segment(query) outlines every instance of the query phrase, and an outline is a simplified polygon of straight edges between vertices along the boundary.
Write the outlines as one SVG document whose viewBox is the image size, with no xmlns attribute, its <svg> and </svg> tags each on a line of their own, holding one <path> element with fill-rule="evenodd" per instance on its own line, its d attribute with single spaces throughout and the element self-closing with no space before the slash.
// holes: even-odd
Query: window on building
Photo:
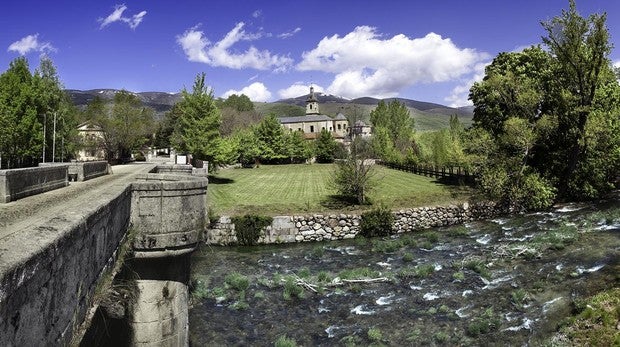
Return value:
<svg viewBox="0 0 620 347">
<path fill-rule="evenodd" d="M 329 129 L 330 132 L 334 130 L 333 129 L 331 126 Z"/>
<path fill-rule="evenodd" d="M 310 126 L 310 133 L 314 133 L 314 126 Z"/>
<path fill-rule="evenodd" d="M 341 130 L 341 124 L 338 124 L 337 127 L 338 130 Z"/>
</svg>

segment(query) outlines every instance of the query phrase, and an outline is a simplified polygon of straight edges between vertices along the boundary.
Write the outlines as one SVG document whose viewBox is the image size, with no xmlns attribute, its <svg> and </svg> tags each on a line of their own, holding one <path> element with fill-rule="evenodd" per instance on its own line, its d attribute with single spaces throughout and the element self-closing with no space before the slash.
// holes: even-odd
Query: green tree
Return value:
<svg viewBox="0 0 620 347">
<path fill-rule="evenodd" d="M 337 144 L 331 133 L 325 129 L 322 129 L 320 133 L 318 138 L 314 141 L 315 149 L 314 149 L 316 161 L 320 163 L 330 163 L 334 161 L 334 158 L 337 147 Z"/>
<path fill-rule="evenodd" d="M 302 132 L 296 131 L 290 131 L 286 136 L 286 144 L 288 156 L 291 163 L 302 163 L 309 159 L 312 155 L 312 150 L 308 141 L 304 137 Z"/>
<path fill-rule="evenodd" d="M 240 112 L 249 111 L 254 111 L 254 105 L 247 95 L 243 94 L 238 95 L 236 94 L 231 94 L 228 98 L 224 100 L 218 99 L 218 107 L 222 108 L 230 108 Z"/>
<path fill-rule="evenodd" d="M 173 144 L 173 139 L 181 114 L 178 104 L 174 104 L 170 110 L 165 113 L 163 119 L 157 124 L 157 128 L 155 136 L 155 143 L 156 148 L 171 148 Z"/>
<path fill-rule="evenodd" d="M 234 133 L 231 137 L 235 139 L 237 143 L 238 153 L 237 161 L 245 167 L 251 167 L 258 163 L 261 154 L 258 141 L 253 128 L 248 128 L 244 129 L 241 129 Z"/>
<path fill-rule="evenodd" d="M 153 119 L 154 111 L 149 108 L 143 107 L 141 102 L 135 94 L 122 90 L 115 93 L 111 108 L 104 107 L 105 112 L 96 117 L 96 123 L 103 128 L 104 136 L 104 144 L 108 160 L 113 160 L 117 159 L 123 161 L 131 157 L 132 153 L 146 145 L 151 138 L 155 130 L 155 127 Z M 91 108 L 96 108 L 101 107 L 96 102 Z"/>
<path fill-rule="evenodd" d="M 260 161 L 266 163 L 281 163 L 284 159 L 288 158 L 286 144 L 286 138 L 285 133 L 280 123 L 274 114 L 270 114 L 261 121 L 254 129 L 254 134 L 257 140 L 260 153 Z"/>
<path fill-rule="evenodd" d="M 356 135 L 351 141 L 349 154 L 346 158 L 336 163 L 336 167 L 332 179 L 332 183 L 340 196 L 352 202 L 359 204 L 367 204 L 367 194 L 372 190 L 375 183 L 373 180 L 374 172 L 374 164 L 370 159 L 372 156 L 372 148 L 370 142 Z"/>
<path fill-rule="evenodd" d="M 220 149 L 220 144 L 221 138 L 219 130 L 221 119 L 220 112 L 215 103 L 212 90 L 209 89 L 205 83 L 205 74 L 201 73 L 195 79 L 191 94 L 185 89 L 182 90 L 182 99 L 177 103 L 179 114 L 179 121 L 173 138 L 175 146 L 179 151 L 189 153 L 193 155 L 195 159 L 205 160 L 210 162 L 209 168 L 214 170 L 216 166 L 223 164 L 217 161 Z"/>
<path fill-rule="evenodd" d="M 587 129 L 592 114 L 595 110 L 598 91 L 606 84 L 617 84 L 609 58 L 612 47 L 606 25 L 606 14 L 593 14 L 586 19 L 578 14 L 574 0 L 569 0 L 569 10 L 563 10 L 561 14 L 541 24 L 548 34 L 542 40 L 556 61 L 554 76 L 560 87 L 557 97 L 559 99 L 558 128 L 563 142 L 561 147 L 568 148 L 563 157 L 567 164 L 560 176 L 559 187 L 562 194 L 575 197 L 593 197 L 591 193 L 583 190 L 584 184 L 591 186 L 600 186 L 600 182 L 589 182 L 588 176 L 596 181 L 596 177 L 589 176 L 588 171 L 592 168 L 582 164 L 589 161 L 587 152 L 589 147 Z M 608 115 L 613 118 L 618 115 Z"/>
<path fill-rule="evenodd" d="M 45 156 L 47 161 L 65 159 L 64 143 L 69 149 L 74 141 L 75 129 L 75 110 L 71 106 L 58 77 L 54 65 L 48 57 L 41 57 L 40 65 L 33 75 L 30 72 L 27 60 L 20 56 L 10 63 L 9 69 L 0 75 L 0 167 L 12 168 L 16 167 L 33 166 Z M 53 147 L 55 138 L 58 146 Z M 56 154 L 56 158 L 52 158 L 52 153 Z M 54 138 L 54 126 L 56 129 Z"/>
<path fill-rule="evenodd" d="M 503 188 L 509 200 L 518 201 L 516 191 L 538 186 L 541 191 L 556 193 L 563 199 L 587 199 L 599 197 L 611 189 L 620 169 L 620 121 L 619 112 L 620 88 L 613 68 L 608 58 L 611 47 L 605 23 L 605 15 L 593 15 L 585 19 L 577 13 L 574 1 L 570 1 L 569 10 L 543 24 L 548 36 L 542 39 L 548 49 L 548 53 L 536 46 L 519 53 L 501 53 L 486 69 L 486 77 L 471 88 L 470 97 L 474 103 L 474 126 L 481 131 L 470 132 L 491 139 L 495 151 L 484 154 L 468 145 L 483 179 L 482 186 Z M 509 180 L 515 193 L 509 193 L 502 179 Z M 540 201 L 548 203 L 547 199 L 540 199 L 532 205 L 541 206 Z M 497 162 L 496 158 L 504 158 L 505 164 Z M 523 148 L 524 141 L 530 145 Z"/>
<path fill-rule="evenodd" d="M 384 160 L 389 161 L 403 161 L 408 150 L 410 150 L 413 144 L 414 124 L 413 118 L 411 118 L 410 113 L 405 104 L 395 100 L 391 101 L 387 105 L 382 99 L 376 108 L 370 114 L 370 119 L 373 126 L 373 147 L 376 154 Z"/>
</svg>

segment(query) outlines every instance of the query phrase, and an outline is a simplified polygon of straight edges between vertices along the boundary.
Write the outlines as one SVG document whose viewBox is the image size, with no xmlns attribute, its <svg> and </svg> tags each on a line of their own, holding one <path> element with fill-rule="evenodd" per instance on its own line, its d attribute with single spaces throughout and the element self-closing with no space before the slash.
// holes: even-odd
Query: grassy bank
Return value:
<svg viewBox="0 0 620 347">
<path fill-rule="evenodd" d="M 329 182 L 334 168 L 333 164 L 300 164 L 298 165 L 264 165 L 254 169 L 230 169 L 222 170 L 216 175 L 210 176 L 209 189 L 209 205 L 218 214 L 237 214 L 256 213 L 270 215 L 299 213 L 324 212 L 335 210 L 358 210 L 368 208 L 368 206 L 344 206 L 330 197 L 336 192 Z M 376 184 L 369 196 L 374 205 L 384 203 L 393 208 L 445 204 L 462 201 L 467 198 L 468 189 L 440 184 L 435 179 L 375 166 L 374 180 Z"/>
</svg>

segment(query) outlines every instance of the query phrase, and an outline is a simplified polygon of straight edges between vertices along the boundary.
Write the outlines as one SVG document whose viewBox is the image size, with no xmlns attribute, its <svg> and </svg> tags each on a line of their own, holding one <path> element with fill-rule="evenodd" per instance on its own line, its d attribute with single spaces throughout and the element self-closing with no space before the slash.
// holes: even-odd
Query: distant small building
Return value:
<svg viewBox="0 0 620 347">
<path fill-rule="evenodd" d="M 372 128 L 364 122 L 361 120 L 357 120 L 351 128 L 351 134 L 355 136 L 360 136 L 363 138 L 370 137 L 371 135 Z"/>
<path fill-rule="evenodd" d="M 301 131 L 306 139 L 317 139 L 320 133 L 324 129 L 330 132 L 335 139 L 342 140 L 348 135 L 348 121 L 346 117 L 340 113 L 334 118 L 326 115 L 320 114 L 318 101 L 314 93 L 314 88 L 310 86 L 310 93 L 306 100 L 306 115 L 299 117 L 279 117 L 278 119 L 284 128 L 290 131 Z"/>
<path fill-rule="evenodd" d="M 85 122 L 78 125 L 78 133 L 81 143 L 81 147 L 77 154 L 77 161 L 84 161 L 105 160 L 105 153 L 103 144 L 104 140 L 104 132 L 101 127 L 91 122 Z"/>
</svg>

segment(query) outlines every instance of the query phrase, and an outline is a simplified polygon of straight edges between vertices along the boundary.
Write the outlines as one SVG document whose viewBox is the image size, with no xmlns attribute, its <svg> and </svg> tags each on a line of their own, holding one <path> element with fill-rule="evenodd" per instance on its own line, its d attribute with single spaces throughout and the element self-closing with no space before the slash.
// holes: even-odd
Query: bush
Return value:
<svg viewBox="0 0 620 347">
<path fill-rule="evenodd" d="M 272 223 L 273 218 L 266 216 L 250 215 L 233 217 L 232 220 L 235 226 L 235 231 L 239 245 L 251 246 L 256 244 L 260 236 L 261 231 Z"/>
<path fill-rule="evenodd" d="M 392 226 L 394 221 L 394 217 L 391 211 L 386 206 L 381 206 L 377 208 L 362 214 L 360 226 L 360 235 L 365 237 L 386 236 L 390 234 L 392 230 Z"/>
<path fill-rule="evenodd" d="M 291 276 L 287 276 L 285 280 L 283 294 L 283 296 L 285 300 L 289 300 L 293 298 L 303 298 L 304 294 L 303 293 L 303 288 L 297 285 L 296 282 L 295 278 Z"/>
</svg>

